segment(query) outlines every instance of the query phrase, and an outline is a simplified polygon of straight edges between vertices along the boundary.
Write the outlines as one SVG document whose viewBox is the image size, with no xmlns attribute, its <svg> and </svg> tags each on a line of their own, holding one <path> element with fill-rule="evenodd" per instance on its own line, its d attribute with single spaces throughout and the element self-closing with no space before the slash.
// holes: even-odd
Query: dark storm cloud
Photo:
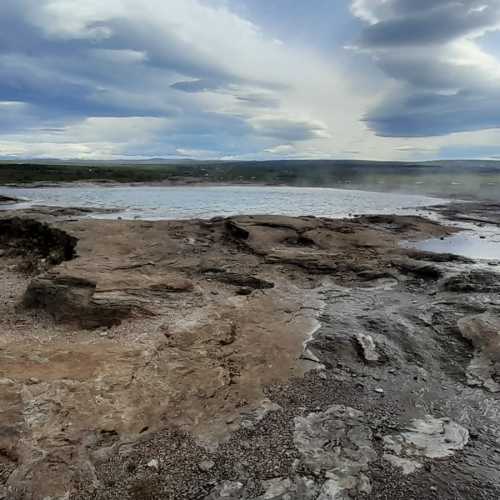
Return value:
<svg viewBox="0 0 500 500">
<path fill-rule="evenodd" d="M 384 100 L 379 106 L 371 111 L 365 120 L 380 136 L 403 137 L 423 137 L 456 132 L 474 131 L 495 128 L 500 128 L 500 92 L 483 95 L 463 91 L 453 95 L 442 95 L 430 93 L 424 94 L 413 93 L 405 95 L 393 96 L 389 99 Z"/>
<path fill-rule="evenodd" d="M 271 137 L 290 142 L 299 141 L 303 141 L 320 137 L 325 136 L 325 128 L 320 124 L 313 122 L 297 120 L 270 118 L 255 119 L 252 123 L 255 133 L 267 137 Z"/>
<path fill-rule="evenodd" d="M 189 36 L 182 36 L 182 24 L 158 23 L 153 15 L 144 22 L 138 22 L 131 13 L 133 3 L 122 2 L 125 10 L 116 9 L 102 5 L 102 20 L 79 23 L 79 16 L 84 16 L 87 8 L 93 15 L 100 10 L 86 4 L 75 3 L 75 12 L 64 11 L 64 23 L 52 16 L 51 3 L 66 10 L 67 4 L 61 1 L 31 0 L 0 0 L 0 134 L 20 133 L 23 129 L 29 134 L 36 130 L 48 134 L 89 118 L 109 117 L 128 118 L 138 117 L 163 118 L 169 121 L 168 133 L 161 136 L 161 141 L 176 141 L 179 147 L 208 149 L 215 144 L 236 143 L 245 137 L 249 145 L 262 140 L 260 134 L 248 122 L 248 117 L 236 115 L 207 113 L 188 95 L 220 90 L 222 96 L 234 96 L 234 101 L 248 107 L 276 107 L 276 99 L 271 95 L 284 87 L 276 82 L 243 77 L 223 62 L 215 53 L 207 56 L 207 48 Z M 296 131 L 295 135 L 303 137 L 305 133 Z"/>
<path fill-rule="evenodd" d="M 473 131 L 500 127 L 500 66 L 494 56 L 483 53 L 477 43 L 477 39 L 491 30 L 496 30 L 500 25 L 500 0 L 475 1 L 431 0 L 358 0 L 353 2 L 353 12 L 367 22 L 360 39 L 360 46 L 364 52 L 368 52 L 382 71 L 399 85 L 384 97 L 378 105 L 366 114 L 365 121 L 378 136 L 409 137 L 438 136 L 456 132 Z"/>
<path fill-rule="evenodd" d="M 365 29 L 361 41 L 362 45 L 369 48 L 380 47 L 399 47 L 406 45 L 428 45 L 444 43 L 479 30 L 490 29 L 497 25 L 500 18 L 498 5 L 491 5 L 484 9 L 474 10 L 470 6 L 470 2 L 440 2 L 443 4 L 417 10 L 398 8 L 399 17 L 381 21 Z"/>
<path fill-rule="evenodd" d="M 171 88 L 182 91 L 190 93 L 204 92 L 205 91 L 216 90 L 224 85 L 224 81 L 209 80 L 205 80 L 197 79 L 199 80 L 185 81 L 180 81 L 173 84 Z"/>
</svg>

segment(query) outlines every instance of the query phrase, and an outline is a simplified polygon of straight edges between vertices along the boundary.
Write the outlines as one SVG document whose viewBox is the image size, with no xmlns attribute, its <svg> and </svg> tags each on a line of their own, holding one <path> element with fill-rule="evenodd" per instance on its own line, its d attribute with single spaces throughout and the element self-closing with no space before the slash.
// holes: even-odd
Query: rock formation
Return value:
<svg viewBox="0 0 500 500">
<path fill-rule="evenodd" d="M 500 460 L 498 456 L 500 402 L 496 398 L 498 378 L 498 274 L 490 267 L 449 255 L 439 256 L 402 247 L 400 241 L 449 235 L 456 231 L 420 217 L 377 216 L 340 220 L 306 217 L 243 216 L 207 221 L 104 221 L 55 217 L 46 225 L 47 213 L 26 217 L 0 216 L 0 328 L 0 496 L 10 500 L 194 499 L 299 500 L 428 498 L 500 498 Z M 19 266 L 28 259 L 33 264 L 28 272 Z"/>
</svg>

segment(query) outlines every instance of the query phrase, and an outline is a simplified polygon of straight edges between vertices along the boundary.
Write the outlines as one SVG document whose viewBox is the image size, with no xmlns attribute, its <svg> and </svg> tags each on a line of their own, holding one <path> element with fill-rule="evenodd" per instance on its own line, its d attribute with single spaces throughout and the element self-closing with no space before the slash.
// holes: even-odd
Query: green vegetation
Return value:
<svg viewBox="0 0 500 500">
<path fill-rule="evenodd" d="M 148 183 L 167 182 L 175 184 L 204 183 L 234 183 L 351 188 L 420 193 L 467 198 L 477 198 L 498 200 L 500 196 L 500 167 L 495 163 L 472 166 L 455 162 L 439 164 L 383 162 L 296 160 L 292 161 L 234 162 L 189 162 L 148 164 L 144 163 L 133 164 L 127 163 L 122 164 L 98 162 L 86 164 L 74 163 L 0 163 L 0 185 L 83 181 L 129 183 Z"/>
</svg>

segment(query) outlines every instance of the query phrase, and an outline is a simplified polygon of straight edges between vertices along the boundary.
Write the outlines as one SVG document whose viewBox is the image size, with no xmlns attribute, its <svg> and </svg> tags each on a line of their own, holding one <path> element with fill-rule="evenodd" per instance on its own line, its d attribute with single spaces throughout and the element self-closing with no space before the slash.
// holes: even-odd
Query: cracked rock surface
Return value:
<svg viewBox="0 0 500 500">
<path fill-rule="evenodd" d="M 418 217 L 376 216 L 342 220 L 261 216 L 195 221 L 146 222 L 82 220 L 31 212 L 28 217 L 77 242 L 72 258 L 47 263 L 45 253 L 14 251 L 8 237 L 0 238 L 0 280 L 0 498 L 11 500 L 205 499 L 214 500 L 486 499 L 500 499 L 500 404 L 497 391 L 499 302 L 497 290 L 498 269 L 479 262 L 401 248 L 399 241 L 447 235 L 457 231 Z M 4 212 L 1 219 L 24 218 L 23 214 Z"/>
</svg>

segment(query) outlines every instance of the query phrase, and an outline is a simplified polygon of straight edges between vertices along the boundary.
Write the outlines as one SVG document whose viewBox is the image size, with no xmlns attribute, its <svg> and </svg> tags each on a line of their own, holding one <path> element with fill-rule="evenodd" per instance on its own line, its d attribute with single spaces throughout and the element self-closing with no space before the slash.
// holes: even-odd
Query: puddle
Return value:
<svg viewBox="0 0 500 500">
<path fill-rule="evenodd" d="M 437 253 L 449 253 L 466 257 L 473 259 L 481 259 L 496 260 L 500 261 L 500 233 L 486 233 L 470 232 L 466 231 L 443 239 L 436 238 L 417 242 L 405 242 L 404 246 Z"/>
</svg>

